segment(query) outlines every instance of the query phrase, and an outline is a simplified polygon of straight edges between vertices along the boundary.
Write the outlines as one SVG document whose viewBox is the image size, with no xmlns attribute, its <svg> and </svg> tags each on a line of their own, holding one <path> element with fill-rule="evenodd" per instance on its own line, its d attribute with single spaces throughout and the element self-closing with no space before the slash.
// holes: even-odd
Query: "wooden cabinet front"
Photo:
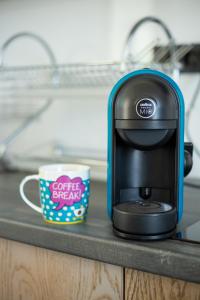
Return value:
<svg viewBox="0 0 200 300">
<path fill-rule="evenodd" d="M 191 283 L 184 281 L 162 276 L 152 274 L 144 272 L 134 270 L 130 269 L 125 269 L 125 299 L 128 300 L 172 300 L 200 300 L 200 284 Z"/>
<path fill-rule="evenodd" d="M 49 250 L 25 244 L 4 239 L 0 239 L 0 300 L 200 300 L 200 284 L 196 284 L 161 276 L 116 266 Z"/>
<path fill-rule="evenodd" d="M 40 248 L 21 243 L 16 242 L 3 239 L 0 239 L 0 300 L 89 300 L 113 299 L 118 300 L 123 299 L 123 268 L 112 265 L 90 260 Z"/>
</svg>

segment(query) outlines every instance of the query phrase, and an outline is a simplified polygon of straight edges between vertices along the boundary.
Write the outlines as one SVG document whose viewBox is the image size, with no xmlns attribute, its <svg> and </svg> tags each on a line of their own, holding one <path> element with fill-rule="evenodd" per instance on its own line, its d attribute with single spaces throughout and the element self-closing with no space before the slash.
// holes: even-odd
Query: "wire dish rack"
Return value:
<svg viewBox="0 0 200 300">
<path fill-rule="evenodd" d="M 176 49 L 175 41 L 171 33 L 165 24 L 159 19 L 152 17 L 145 17 L 135 24 L 128 35 L 120 62 L 88 63 L 58 64 L 52 50 L 46 41 L 39 36 L 31 32 L 20 32 L 10 37 L 2 46 L 0 50 L 0 108 L 1 120 L 5 119 L 8 121 L 18 118 L 22 123 L 10 133 L 10 134 L 0 141 L 0 159 L 1 165 L 5 168 L 18 167 L 25 168 L 25 165 L 31 168 L 37 160 L 41 163 L 40 159 L 36 158 L 29 158 L 23 163 L 23 158 L 11 156 L 8 152 L 9 147 L 15 139 L 39 117 L 47 111 L 53 100 L 63 96 L 66 100 L 66 94 L 72 89 L 76 95 L 88 91 L 93 92 L 101 87 L 110 87 L 124 75 L 131 71 L 147 67 L 153 68 L 164 72 L 172 76 L 176 80 L 178 76 L 180 68 L 179 61 L 190 50 L 192 46 L 188 46 L 183 49 Z M 5 56 L 7 48 L 16 40 L 22 37 L 35 40 L 45 50 L 50 62 L 49 65 L 34 65 L 9 67 L 5 65 Z M 136 32 L 141 26 L 148 22 L 152 22 L 161 27 L 168 40 L 167 46 L 163 49 L 158 48 L 155 52 L 155 46 L 159 45 L 158 40 L 153 40 L 138 53 L 133 57 L 131 48 L 132 42 Z M 106 165 L 104 161 L 91 159 L 89 161 L 96 173 L 101 172 L 105 173 L 106 169 Z M 73 159 L 73 161 L 84 163 L 82 157 Z M 65 162 L 72 159 L 68 156 L 68 160 L 64 159 Z M 168 51 L 168 56 L 165 55 Z M 56 157 L 57 162 L 59 157 Z"/>
<path fill-rule="evenodd" d="M 0 69 L 0 87 L 1 93 L 6 92 L 18 91 L 22 89 L 50 89 L 82 87 L 90 88 L 91 87 L 104 87 L 113 85 L 115 82 L 125 74 L 136 69 L 144 68 L 144 64 L 134 63 L 126 63 L 125 68 L 122 68 L 122 63 L 114 63 L 90 64 L 68 64 L 52 66 L 37 66 L 15 67 L 8 67 L 4 69 Z M 170 64 L 162 65 L 151 63 L 157 69 L 163 70 L 169 74 L 171 70 Z"/>
<path fill-rule="evenodd" d="M 0 96 L 13 95 L 23 90 L 28 90 L 32 91 L 37 90 L 53 90 L 73 88 L 81 88 L 104 87 L 111 86 L 120 78 L 125 74 L 134 70 L 149 67 L 161 70 L 173 76 L 175 71 L 177 72 L 178 65 L 177 63 L 181 55 L 185 55 L 189 49 L 182 49 L 177 52 L 174 38 L 165 24 L 159 19 L 152 17 L 145 17 L 136 23 L 131 30 L 127 38 L 120 62 L 90 63 L 79 63 L 58 65 L 52 50 L 45 40 L 33 33 L 25 32 L 18 33 L 7 40 L 2 47 L 1 52 L 0 81 Z M 5 53 L 10 44 L 21 37 L 26 37 L 34 39 L 45 49 L 49 57 L 50 65 L 45 65 L 18 67 L 7 67 L 3 65 Z M 168 46 L 164 49 L 158 49 L 155 53 L 154 50 L 159 40 L 153 40 L 138 53 L 133 57 L 131 47 L 135 34 L 142 25 L 149 22 L 154 23 L 161 27 L 168 40 Z M 165 60 L 166 52 L 167 50 L 170 55 Z M 144 62 L 146 57 L 151 57 L 145 64 Z"/>
</svg>

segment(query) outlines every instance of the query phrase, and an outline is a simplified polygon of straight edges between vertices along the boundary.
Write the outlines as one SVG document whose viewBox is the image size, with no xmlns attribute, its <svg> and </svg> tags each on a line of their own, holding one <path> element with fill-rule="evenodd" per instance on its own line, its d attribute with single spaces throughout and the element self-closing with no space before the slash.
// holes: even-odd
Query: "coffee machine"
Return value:
<svg viewBox="0 0 200 300">
<path fill-rule="evenodd" d="M 182 94 L 176 83 L 168 76 L 158 71 L 147 69 L 142 69 L 128 74 L 118 81 L 111 92 L 108 104 L 108 159 L 107 182 L 107 196 L 108 212 L 112 221 L 114 233 L 118 236 L 129 239 L 152 240 L 164 239 L 173 235 L 177 224 L 181 218 L 183 210 L 183 179 L 190 171 L 192 167 L 192 143 L 184 143 L 184 102 Z"/>
</svg>

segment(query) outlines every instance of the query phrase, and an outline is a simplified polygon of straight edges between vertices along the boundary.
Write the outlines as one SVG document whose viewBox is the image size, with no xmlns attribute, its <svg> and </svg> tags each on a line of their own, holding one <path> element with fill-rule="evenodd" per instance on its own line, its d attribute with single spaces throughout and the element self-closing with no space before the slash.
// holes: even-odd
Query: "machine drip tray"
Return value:
<svg viewBox="0 0 200 300">
<path fill-rule="evenodd" d="M 176 208 L 171 206 L 170 204 L 157 201 L 152 201 L 144 200 L 142 201 L 132 201 L 119 204 L 113 207 L 113 225 L 115 234 L 119 236 L 124 238 L 135 239 L 152 240 L 163 239 L 169 237 L 173 235 L 176 227 L 177 221 L 177 213 Z"/>
</svg>

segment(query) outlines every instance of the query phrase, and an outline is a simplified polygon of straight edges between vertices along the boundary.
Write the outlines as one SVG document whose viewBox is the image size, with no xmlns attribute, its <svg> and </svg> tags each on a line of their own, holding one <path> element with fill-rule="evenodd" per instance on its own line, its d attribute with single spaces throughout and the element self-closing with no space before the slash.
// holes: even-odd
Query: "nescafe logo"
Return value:
<svg viewBox="0 0 200 300">
<path fill-rule="evenodd" d="M 156 104 L 154 100 L 147 98 L 143 98 L 138 101 L 136 105 L 136 112 L 139 117 L 144 118 L 149 118 L 153 116 L 156 110 Z"/>
</svg>

